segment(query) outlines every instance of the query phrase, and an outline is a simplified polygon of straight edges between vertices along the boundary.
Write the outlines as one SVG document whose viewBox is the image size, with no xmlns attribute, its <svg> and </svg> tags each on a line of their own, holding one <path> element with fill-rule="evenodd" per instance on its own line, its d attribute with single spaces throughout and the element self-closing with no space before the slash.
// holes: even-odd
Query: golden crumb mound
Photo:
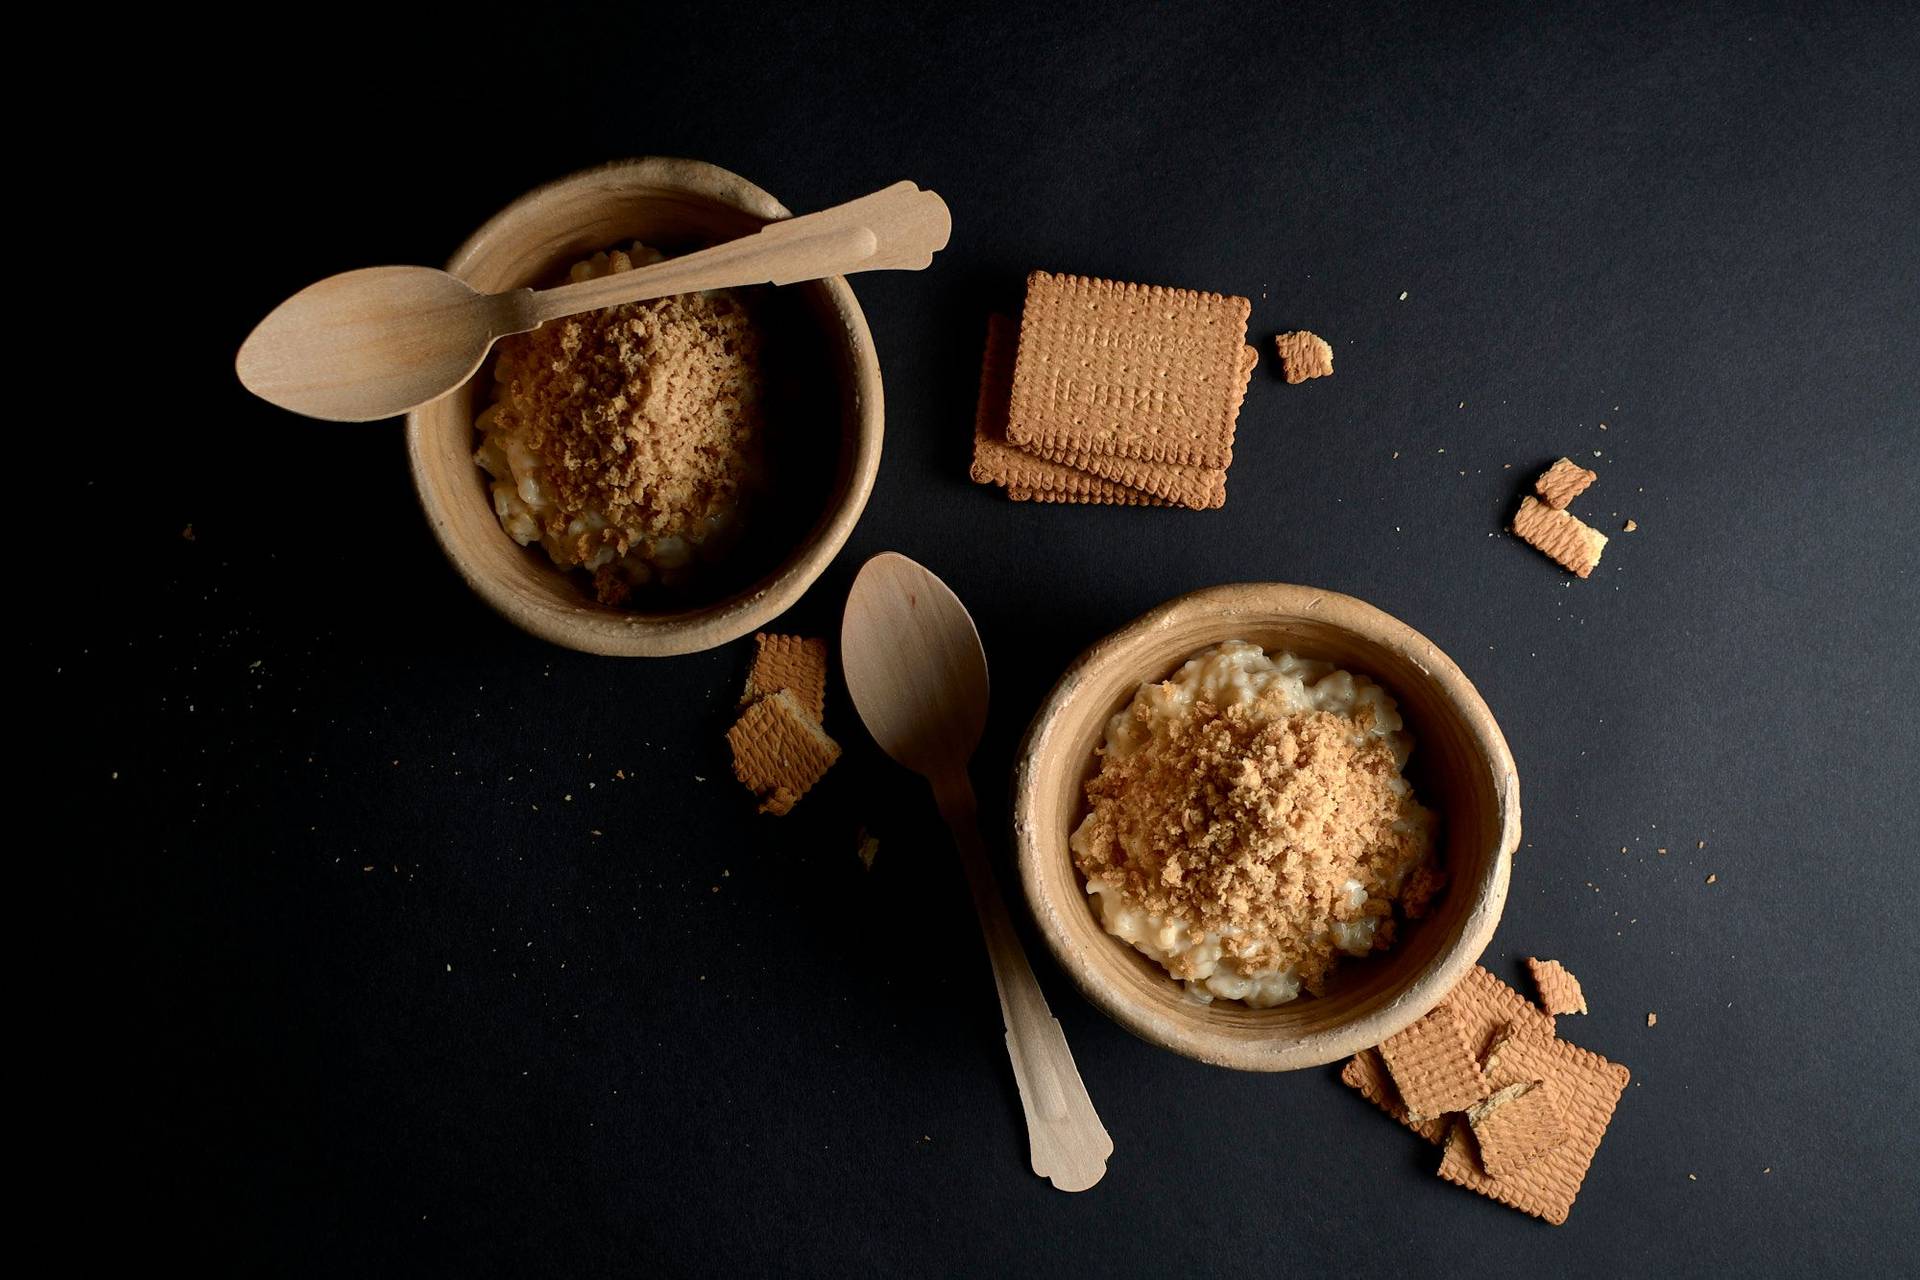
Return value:
<svg viewBox="0 0 1920 1280">
<path fill-rule="evenodd" d="M 1556 511 L 1532 497 L 1526 497 L 1513 521 L 1513 531 L 1528 543 L 1583 579 L 1587 578 L 1600 561 L 1607 537 L 1564 511 Z"/>
<path fill-rule="evenodd" d="M 480 423 L 499 456 L 482 451 L 483 464 L 519 491 L 550 555 L 562 566 L 606 567 L 605 548 L 622 557 L 644 541 L 674 539 L 697 546 L 711 535 L 729 535 L 741 502 L 765 476 L 761 339 L 747 307 L 734 292 L 681 294 L 567 317 L 501 340 L 495 365 L 495 402 Z M 629 255 L 618 252 L 582 263 L 575 276 L 586 278 L 630 269 Z M 672 571 L 685 550 L 678 543 L 660 552 L 659 567 Z"/>
<path fill-rule="evenodd" d="M 1546 505 L 1555 510 L 1564 510 L 1571 501 L 1597 480 L 1597 473 L 1574 463 L 1563 456 L 1535 480 L 1535 490 Z"/>
<path fill-rule="evenodd" d="M 1333 371 L 1332 349 L 1326 341 L 1310 331 L 1296 331 L 1277 335 L 1275 340 L 1285 379 L 1290 384 L 1297 384 L 1312 378 L 1330 376 Z"/>
<path fill-rule="evenodd" d="M 1505 1086 L 1467 1109 L 1466 1116 L 1476 1141 L 1482 1166 L 1491 1177 L 1506 1178 L 1519 1174 L 1538 1159 L 1564 1144 L 1568 1131 L 1543 1081 L 1528 1081 Z"/>
<path fill-rule="evenodd" d="M 1393 940 L 1392 895 L 1401 876 L 1426 851 L 1423 812 L 1399 778 L 1392 746 L 1369 732 L 1371 708 L 1352 718 L 1323 712 L 1270 715 L 1257 702 L 1218 709 L 1202 701 L 1128 755 L 1104 754 L 1100 772 L 1085 788 L 1091 812 L 1074 835 L 1075 860 L 1085 877 L 1107 882 L 1149 913 L 1185 921 L 1194 931 L 1220 934 L 1221 966 L 1241 974 L 1293 965 L 1307 991 L 1318 993 L 1337 954 L 1334 926 L 1374 918 L 1373 946 L 1384 948 Z M 1149 708 L 1137 702 L 1128 714 L 1149 718 Z"/>
<path fill-rule="evenodd" d="M 754 702 L 727 733 L 737 779 L 762 799 L 761 811 L 779 816 L 787 813 L 839 758 L 841 748 L 791 695 L 783 690 Z"/>
<path fill-rule="evenodd" d="M 1469 1044 L 1467 1026 L 1449 1005 L 1444 1002 L 1420 1020 L 1380 1044 L 1379 1053 L 1412 1120 L 1420 1121 L 1465 1108 L 1488 1096 L 1489 1088 L 1475 1049 Z"/>
<path fill-rule="evenodd" d="M 755 633 L 756 652 L 741 699 L 743 706 L 782 690 L 788 690 L 817 723 L 823 719 L 828 660 L 827 644 L 824 639 L 764 633 Z"/>
<path fill-rule="evenodd" d="M 1537 987 L 1541 1008 L 1550 1014 L 1588 1014 L 1588 1009 L 1579 980 L 1559 962 L 1528 957 L 1525 962 Z"/>
</svg>

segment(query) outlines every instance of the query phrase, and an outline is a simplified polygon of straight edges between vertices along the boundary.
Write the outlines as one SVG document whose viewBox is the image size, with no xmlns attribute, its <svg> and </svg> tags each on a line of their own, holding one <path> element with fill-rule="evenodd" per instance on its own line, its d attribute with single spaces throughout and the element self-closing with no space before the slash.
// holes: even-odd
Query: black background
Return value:
<svg viewBox="0 0 1920 1280">
<path fill-rule="evenodd" d="M 1898 1272 L 1916 1263 L 1915 586 L 1912 527 L 1920 418 L 1920 22 L 1912 5 L 1180 6 L 1058 3 L 1019 14 L 991 6 L 515 6 L 315 12 L 296 30 L 239 29 L 240 48 L 121 27 L 123 119 L 90 150 L 114 195 L 80 212 L 65 275 L 139 267 L 189 283 L 186 308 L 129 322 L 129 367 L 76 384 L 82 409 L 43 419 L 74 482 L 64 525 L 39 528 L 37 592 L 85 596 L 77 630 L 37 643 L 27 694 L 57 702 L 49 801 L 80 823 L 67 959 L 90 987 L 45 1022 L 52 1039 L 111 1078 L 86 1088 L 55 1181 L 99 1216 L 76 1246 L 287 1272 L 1565 1274 Z M 974 772 L 992 823 L 1019 734 L 1050 682 L 1082 647 L 1174 593 L 1227 580 L 1292 580 L 1356 594 L 1424 630 L 1477 681 L 1520 762 L 1527 831 L 1489 966 L 1518 982 L 1522 955 L 1557 955 L 1583 978 L 1594 1011 L 1561 1029 L 1635 1074 L 1567 1226 L 1556 1230 L 1436 1180 L 1436 1154 L 1341 1087 L 1332 1068 L 1263 1077 L 1207 1068 L 1145 1045 L 1099 1016 L 1028 942 L 1117 1150 L 1104 1183 L 1072 1198 L 1031 1176 L 991 986 L 957 868 L 922 788 L 875 753 L 838 689 L 828 719 L 848 756 L 789 820 L 756 818 L 723 753 L 747 644 L 665 662 L 596 660 L 535 642 L 489 614 L 447 568 L 414 506 L 397 425 L 323 426 L 254 403 L 231 380 L 231 352 L 272 303 L 318 276 L 376 262 L 437 262 L 505 201 L 570 170 L 632 154 L 692 155 L 736 170 L 804 212 L 910 177 L 948 198 L 956 233 L 929 272 L 857 279 L 887 381 L 888 436 L 877 491 L 846 551 L 782 626 L 829 635 L 858 563 L 895 548 L 939 571 L 975 611 L 995 677 L 994 715 Z M 1335 377 L 1289 388 L 1265 358 L 1246 399 L 1227 509 L 1213 514 L 1012 505 L 965 478 L 982 323 L 1035 266 L 1247 295 L 1253 340 L 1308 326 L 1336 344 Z M 1527 476 L 1563 453 L 1601 473 L 1574 510 L 1615 536 L 1591 581 L 1575 582 L 1501 531 Z M 870 875 L 853 856 L 861 823 L 884 842 Z"/>
</svg>

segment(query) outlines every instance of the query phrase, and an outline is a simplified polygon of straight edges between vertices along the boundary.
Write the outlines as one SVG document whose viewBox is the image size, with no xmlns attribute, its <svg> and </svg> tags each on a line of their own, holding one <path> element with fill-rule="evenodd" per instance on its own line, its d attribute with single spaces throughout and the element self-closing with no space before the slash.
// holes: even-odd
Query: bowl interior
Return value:
<svg viewBox="0 0 1920 1280">
<path fill-rule="evenodd" d="M 409 435 L 418 482 L 436 533 L 471 586 L 515 621 L 561 643 L 603 652 L 668 653 L 708 647 L 749 631 L 792 600 L 767 608 L 771 588 L 800 574 L 793 598 L 827 565 L 863 505 L 878 447 L 877 371 L 863 320 L 843 280 L 743 291 L 765 336 L 768 465 L 775 484 L 754 502 L 742 541 L 686 588 L 648 588 L 625 609 L 595 602 L 587 574 L 557 569 L 539 547 L 521 548 L 502 530 L 492 508 L 487 479 L 474 461 L 474 418 L 491 401 L 493 357 L 468 384 L 410 416 Z M 502 212 L 470 240 L 449 267 L 476 288 L 491 291 L 564 283 L 570 265 L 601 250 L 626 246 L 636 240 L 674 255 L 751 233 L 784 210 L 763 192 L 721 170 L 689 162 L 639 161 L 582 174 L 537 191 Z"/>
<path fill-rule="evenodd" d="M 1219 588 L 1168 606 L 1090 650 L 1054 691 L 1030 734 L 1015 784 L 1022 875 L 1041 928 L 1061 961 L 1093 1001 L 1124 1025 L 1157 1043 L 1212 1063 L 1252 1069 L 1285 1069 L 1333 1061 L 1385 1038 L 1430 1009 L 1482 952 L 1498 920 L 1519 825 L 1517 786 L 1507 749 L 1483 704 L 1451 661 L 1411 629 L 1356 600 L 1301 588 Z M 1096 770 L 1095 752 L 1109 718 L 1127 704 L 1142 682 L 1167 678 L 1196 651 L 1230 638 L 1329 662 L 1375 680 L 1393 695 L 1416 742 L 1407 772 L 1420 801 L 1440 816 L 1439 847 L 1450 882 L 1426 919 L 1403 927 L 1393 948 L 1364 959 L 1343 959 L 1323 994 L 1261 1011 L 1228 1001 L 1200 1002 L 1155 963 L 1102 928 L 1071 857 L 1068 838 L 1084 814 L 1083 786 Z M 1320 600 L 1311 609 L 1295 593 Z"/>
</svg>

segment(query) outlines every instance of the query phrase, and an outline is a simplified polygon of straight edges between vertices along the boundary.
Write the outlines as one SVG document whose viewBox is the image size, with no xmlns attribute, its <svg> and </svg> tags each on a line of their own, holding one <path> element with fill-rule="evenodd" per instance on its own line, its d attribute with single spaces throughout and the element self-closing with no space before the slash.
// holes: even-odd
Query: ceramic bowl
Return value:
<svg viewBox="0 0 1920 1280">
<path fill-rule="evenodd" d="M 1482 954 L 1499 922 L 1521 826 L 1518 780 L 1512 756 L 1490 710 L 1456 664 L 1413 628 L 1360 600 L 1307 586 L 1258 583 L 1213 587 L 1165 603 L 1086 651 L 1056 684 L 1029 729 L 1016 766 L 1014 826 L 1022 885 L 1042 935 L 1058 960 L 1090 1000 L 1124 1026 L 1150 1042 L 1212 1064 L 1247 1070 L 1288 1070 L 1332 1062 L 1384 1040 L 1431 1010 Z M 1416 743 L 1407 771 L 1420 801 L 1440 815 L 1439 846 L 1450 882 L 1425 919 L 1402 928 L 1394 946 L 1367 958 L 1342 960 L 1323 994 L 1260 1010 L 1222 999 L 1202 1003 L 1149 958 L 1103 929 L 1070 854 L 1069 836 L 1084 814 L 1083 790 L 1110 717 L 1128 703 L 1142 683 L 1169 678 L 1192 653 L 1231 638 L 1332 663 L 1375 680 L 1393 696 Z"/>
<path fill-rule="evenodd" d="M 489 403 L 491 359 L 466 386 L 407 415 L 406 438 L 413 479 L 430 527 L 455 568 L 476 593 L 505 618 L 536 636 L 578 650 L 615 656 L 662 656 L 709 649 L 759 629 L 790 607 L 822 573 L 845 542 L 867 502 L 877 472 L 883 432 L 882 387 L 875 348 L 863 314 L 846 280 L 838 277 L 765 292 L 773 494 L 755 511 L 743 542 L 693 586 L 622 609 L 596 603 L 587 574 L 557 569 L 539 547 L 522 548 L 503 531 L 492 507 L 486 478 L 474 461 L 474 418 Z M 767 192 L 722 168 L 688 159 L 641 158 L 581 172 L 533 191 L 489 219 L 454 255 L 447 269 L 477 288 L 490 291 L 563 283 L 568 266 L 594 253 L 638 240 L 672 254 L 745 235 L 789 212 Z"/>
</svg>

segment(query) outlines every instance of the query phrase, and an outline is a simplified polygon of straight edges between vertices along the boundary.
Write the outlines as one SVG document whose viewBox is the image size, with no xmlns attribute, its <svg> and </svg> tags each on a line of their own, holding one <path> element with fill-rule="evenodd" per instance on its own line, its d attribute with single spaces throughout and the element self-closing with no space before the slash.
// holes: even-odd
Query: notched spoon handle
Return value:
<svg viewBox="0 0 1920 1280">
<path fill-rule="evenodd" d="M 978 914 L 1003 1013 L 1007 1048 L 1028 1125 L 1032 1169 L 1059 1189 L 1075 1193 L 1090 1188 L 1103 1178 L 1114 1145 L 1095 1111 L 1057 1019 L 1053 1017 L 1016 934 L 996 882 L 978 826 L 976 808 L 970 784 L 963 777 L 934 780 L 940 808 L 954 835 Z"/>
<path fill-rule="evenodd" d="M 913 182 L 901 182 L 875 193 L 818 212 L 769 223 L 754 234 L 645 267 L 537 292 L 526 299 L 523 323 L 526 328 L 580 312 L 700 290 L 790 283 L 881 269 L 919 270 L 929 265 L 933 254 L 948 244 L 952 217 L 942 199 L 934 192 L 921 190 Z"/>
</svg>

